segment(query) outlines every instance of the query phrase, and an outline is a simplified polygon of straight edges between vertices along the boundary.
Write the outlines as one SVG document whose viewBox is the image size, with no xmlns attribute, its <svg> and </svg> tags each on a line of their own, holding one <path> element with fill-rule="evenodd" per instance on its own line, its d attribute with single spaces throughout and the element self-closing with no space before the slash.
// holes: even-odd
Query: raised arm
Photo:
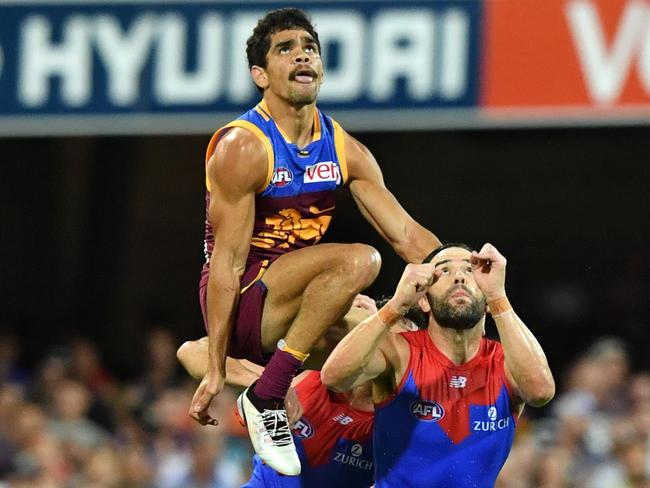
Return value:
<svg viewBox="0 0 650 488">
<path fill-rule="evenodd" d="M 551 400 L 555 393 L 555 383 L 542 347 L 531 332 L 517 315 L 507 299 L 505 289 L 505 276 L 506 260 L 492 244 L 485 244 L 479 252 L 473 252 L 471 260 L 474 277 L 485 296 L 497 329 L 504 353 L 506 375 L 517 396 L 531 406 L 543 406 Z"/>
<path fill-rule="evenodd" d="M 240 279 L 244 271 L 254 222 L 254 211 L 255 193 L 265 182 L 267 171 L 267 157 L 264 146 L 253 134 L 244 129 L 235 128 L 222 137 L 207 165 L 207 175 L 210 188 L 210 202 L 208 214 L 214 235 L 214 249 L 211 256 L 207 290 L 208 348 L 208 369 L 195 394 L 190 409 L 190 415 L 202 424 L 217 424 L 216 419 L 209 417 L 208 408 L 213 398 L 223 389 L 226 373 L 226 354 L 240 292 Z"/>
<path fill-rule="evenodd" d="M 408 361 L 408 347 L 405 340 L 397 334 L 390 333 L 390 329 L 424 294 L 435 278 L 433 264 L 408 264 L 403 274 L 393 296 L 385 306 L 362 322 L 343 338 L 330 355 L 321 371 L 322 382 L 331 388 L 341 391 L 345 391 L 386 374 L 394 374 L 393 378 L 387 379 L 394 384 L 400 378 Z"/>
<path fill-rule="evenodd" d="M 371 152 L 361 143 L 346 133 L 345 147 L 348 170 L 350 190 L 362 214 L 381 235 L 406 262 L 419 263 L 435 248 L 441 244 L 438 238 L 428 230 L 415 221 L 405 210 L 385 185 L 380 168 Z"/>
</svg>

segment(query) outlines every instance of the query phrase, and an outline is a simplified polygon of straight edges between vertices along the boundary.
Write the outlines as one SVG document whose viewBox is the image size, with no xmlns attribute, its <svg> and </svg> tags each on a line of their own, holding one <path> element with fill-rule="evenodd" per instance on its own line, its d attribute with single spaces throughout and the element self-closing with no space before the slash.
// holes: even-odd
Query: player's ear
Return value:
<svg viewBox="0 0 650 488">
<path fill-rule="evenodd" d="M 259 66 L 255 65 L 251 67 L 251 76 L 255 84 L 260 88 L 264 90 L 268 87 L 269 83 L 268 76 L 265 69 Z"/>
<path fill-rule="evenodd" d="M 422 311 L 426 313 L 430 313 L 431 309 L 429 302 L 426 295 L 421 297 L 418 301 L 418 304 Z"/>
</svg>

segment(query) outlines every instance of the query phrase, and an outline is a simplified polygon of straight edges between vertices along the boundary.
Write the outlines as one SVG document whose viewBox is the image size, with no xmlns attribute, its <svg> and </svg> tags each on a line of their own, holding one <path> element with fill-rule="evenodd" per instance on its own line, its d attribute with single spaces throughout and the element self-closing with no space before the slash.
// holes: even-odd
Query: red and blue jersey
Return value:
<svg viewBox="0 0 650 488">
<path fill-rule="evenodd" d="M 503 349 L 498 342 L 482 338 L 477 355 L 465 364 L 455 365 L 434 344 L 426 330 L 400 334 L 409 342 L 410 358 L 406 372 L 395 393 L 375 408 L 374 452 L 376 488 L 430 486 L 438 488 L 492 487 L 509 453 L 514 437 L 516 418 L 509 385 L 505 374 Z"/>
<path fill-rule="evenodd" d="M 337 486 L 341 488 L 367 488 L 373 485 L 373 465 L 372 442 L 373 413 L 357 410 L 351 407 L 343 395 L 328 390 L 320 381 L 320 373 L 316 371 L 310 373 L 296 387 L 299 400 L 303 406 L 304 414 L 300 421 L 293 426 L 293 436 L 301 463 L 301 474 L 297 476 L 286 476 L 280 475 L 263 463 L 255 456 L 252 476 L 245 488 L 301 488 L 306 487 L 323 488 Z"/>
<path fill-rule="evenodd" d="M 263 101 L 249 111 L 220 129 L 213 135 L 206 152 L 206 164 L 212 155 L 219 140 L 229 129 L 237 127 L 246 129 L 261 141 L 267 152 L 267 175 L 265 183 L 258 189 L 255 201 L 255 218 L 247 266 L 264 261 L 271 262 L 281 254 L 317 243 L 323 236 L 330 224 L 335 206 L 335 191 L 347 180 L 347 168 L 344 147 L 344 133 L 338 123 L 318 110 L 314 111 L 312 142 L 301 149 L 292 142 L 272 118 L 266 105 Z M 207 214 L 210 196 L 210 182 L 206 179 L 206 219 L 204 249 L 206 257 L 206 272 L 214 243 L 213 233 Z"/>
</svg>

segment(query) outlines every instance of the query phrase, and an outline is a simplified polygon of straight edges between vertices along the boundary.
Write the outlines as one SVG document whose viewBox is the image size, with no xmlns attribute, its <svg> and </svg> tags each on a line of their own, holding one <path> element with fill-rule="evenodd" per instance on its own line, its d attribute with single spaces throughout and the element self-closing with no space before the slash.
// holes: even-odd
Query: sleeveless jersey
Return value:
<svg viewBox="0 0 650 488">
<path fill-rule="evenodd" d="M 395 394 L 376 406 L 374 440 L 376 488 L 392 487 L 481 488 L 493 487 L 498 474 L 506 460 L 513 441 L 516 419 L 511 401 L 510 388 L 505 376 L 503 351 L 500 343 L 483 338 L 476 356 L 466 364 L 455 366 L 433 343 L 427 330 L 401 334 L 409 342 L 410 356 L 408 368 Z"/>
<path fill-rule="evenodd" d="M 372 427 L 373 423 L 373 413 L 353 409 L 342 395 L 328 390 L 320 381 L 320 373 L 316 371 L 310 373 L 296 387 L 297 393 L 304 410 L 304 415 L 293 427 L 294 440 L 301 464 L 301 476 L 282 476 L 264 464 L 255 455 L 253 474 L 245 488 L 276 487 L 280 488 L 327 487 L 353 488 L 370 487 L 373 483 Z"/>
<path fill-rule="evenodd" d="M 337 122 L 315 109 L 312 142 L 303 148 L 298 148 L 275 123 L 263 100 L 255 107 L 220 129 L 213 135 L 206 152 L 206 165 L 221 137 L 231 128 L 238 127 L 247 129 L 261 141 L 266 149 L 268 165 L 266 183 L 258 190 L 255 200 L 255 218 L 247 266 L 260 262 L 270 263 L 281 254 L 317 243 L 323 236 L 330 224 L 335 206 L 335 190 L 347 180 L 347 168 L 345 156 L 343 131 Z M 206 215 L 204 249 L 206 260 L 203 272 L 207 270 L 214 243 L 212 228 L 207 217 L 210 195 L 210 184 L 206 176 Z"/>
</svg>

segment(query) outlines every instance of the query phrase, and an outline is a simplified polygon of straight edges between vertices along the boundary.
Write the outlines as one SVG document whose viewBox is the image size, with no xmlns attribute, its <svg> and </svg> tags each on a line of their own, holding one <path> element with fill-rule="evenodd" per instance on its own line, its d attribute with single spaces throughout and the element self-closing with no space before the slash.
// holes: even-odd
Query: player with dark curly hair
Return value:
<svg viewBox="0 0 650 488">
<path fill-rule="evenodd" d="M 224 386 L 226 356 L 246 359 L 266 366 L 260 379 L 239 398 L 253 445 L 262 460 L 282 474 L 295 475 L 301 471 L 282 402 L 294 376 L 326 331 L 344 317 L 356 295 L 374 281 L 382 262 L 376 249 L 364 244 L 318 244 L 333 219 L 335 192 L 347 184 L 363 215 L 406 262 L 418 262 L 440 242 L 432 233 L 414 221 L 385 186 L 380 168 L 369 150 L 316 107 L 316 99 L 324 76 L 318 35 L 306 15 L 296 8 L 274 10 L 260 20 L 246 46 L 252 80 L 262 94 L 261 102 L 234 121 L 216 131 L 209 144 L 206 155 L 207 212 L 205 245 L 206 259 L 200 286 L 200 297 L 209 339 L 209 367 L 192 400 L 190 415 L 203 424 L 217 424 L 207 411 L 211 402 Z"/>
</svg>

